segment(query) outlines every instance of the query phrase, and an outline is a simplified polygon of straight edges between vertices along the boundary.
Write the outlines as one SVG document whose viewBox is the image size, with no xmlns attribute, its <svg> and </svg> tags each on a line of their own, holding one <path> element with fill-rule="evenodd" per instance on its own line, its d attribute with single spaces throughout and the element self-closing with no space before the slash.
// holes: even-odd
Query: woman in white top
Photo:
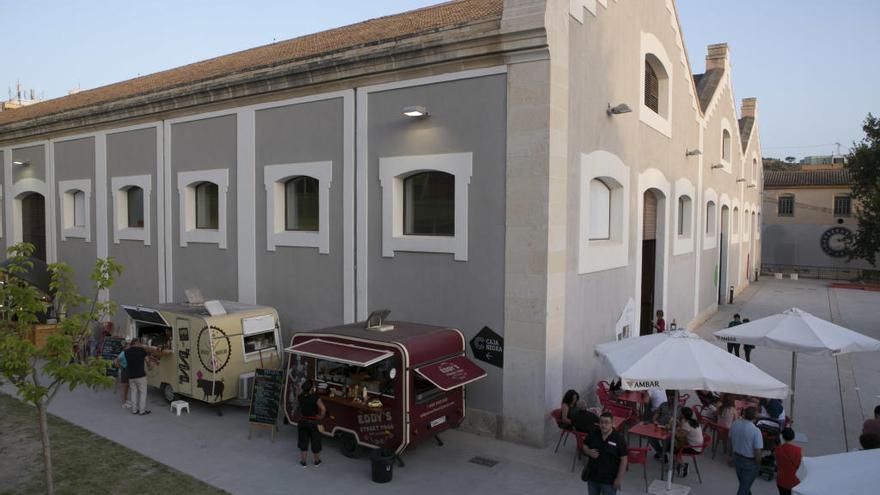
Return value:
<svg viewBox="0 0 880 495">
<path fill-rule="evenodd" d="M 693 411 L 688 407 L 684 407 L 681 411 L 681 421 L 676 431 L 676 443 L 680 446 L 677 450 L 676 455 L 676 468 L 677 472 L 680 477 L 687 477 L 688 464 L 681 462 L 681 453 L 698 453 L 702 452 L 703 434 L 700 423 L 695 419 Z"/>
</svg>

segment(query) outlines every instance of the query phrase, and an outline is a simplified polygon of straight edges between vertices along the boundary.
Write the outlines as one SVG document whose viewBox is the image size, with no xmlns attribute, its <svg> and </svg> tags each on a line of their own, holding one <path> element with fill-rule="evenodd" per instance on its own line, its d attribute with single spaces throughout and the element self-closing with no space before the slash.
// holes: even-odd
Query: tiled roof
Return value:
<svg viewBox="0 0 880 495">
<path fill-rule="evenodd" d="M 825 170 L 769 171 L 764 171 L 764 188 L 783 187 L 814 186 L 849 186 L 852 182 L 851 176 L 848 170 L 844 169 L 829 169 Z"/>
<path fill-rule="evenodd" d="M 367 21 L 254 48 L 86 91 L 9 111 L 0 112 L 0 126 L 75 109 L 103 104 L 131 97 L 156 92 L 228 75 L 326 55 L 344 50 L 406 38 L 429 32 L 440 31 L 478 21 L 500 19 L 503 9 L 503 0 L 456 0 L 429 7 Z"/>
<path fill-rule="evenodd" d="M 694 82 L 696 87 L 702 111 L 705 112 L 722 79 L 724 73 L 724 69 L 708 69 L 705 73 L 693 75 Z"/>
</svg>

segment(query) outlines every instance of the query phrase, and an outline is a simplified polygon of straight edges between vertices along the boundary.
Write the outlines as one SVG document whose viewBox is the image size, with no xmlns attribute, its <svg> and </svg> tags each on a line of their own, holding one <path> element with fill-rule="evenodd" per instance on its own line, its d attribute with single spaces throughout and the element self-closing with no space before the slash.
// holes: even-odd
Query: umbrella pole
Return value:
<svg viewBox="0 0 880 495">
<path fill-rule="evenodd" d="M 671 481 L 673 469 L 675 462 L 675 434 L 677 426 L 677 421 L 679 402 L 679 392 L 676 388 L 674 396 L 673 417 L 672 426 L 670 432 L 670 454 L 672 458 L 667 470 L 667 491 L 670 491 L 672 487 L 672 481 Z"/>
<path fill-rule="evenodd" d="M 845 444 L 845 452 L 849 451 L 848 443 L 848 439 L 845 414 L 844 407 L 843 390 L 839 367 L 839 359 L 837 355 L 835 355 L 835 360 L 837 372 L 838 381 L 839 385 L 839 389 L 841 412 L 842 423 L 843 427 L 843 433 Z"/>
<path fill-rule="evenodd" d="M 796 376 L 797 358 L 797 353 L 792 351 L 791 385 L 790 388 L 790 405 L 789 412 L 790 416 L 794 421 L 795 393 Z"/>
</svg>

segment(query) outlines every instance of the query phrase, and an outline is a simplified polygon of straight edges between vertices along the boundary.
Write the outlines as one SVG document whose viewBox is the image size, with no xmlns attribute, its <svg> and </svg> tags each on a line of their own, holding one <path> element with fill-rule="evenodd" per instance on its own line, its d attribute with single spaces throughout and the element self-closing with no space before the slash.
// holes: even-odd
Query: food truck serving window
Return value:
<svg viewBox="0 0 880 495">
<path fill-rule="evenodd" d="M 166 327 L 170 326 L 161 313 L 153 309 L 147 308 L 123 305 L 122 307 L 128 314 L 132 320 L 148 324 Z"/>
<path fill-rule="evenodd" d="M 261 354 L 271 353 L 277 349 L 277 336 L 275 320 L 273 315 L 262 315 L 257 317 L 245 318 L 242 319 L 242 338 L 246 362 L 254 359 Z"/>
<path fill-rule="evenodd" d="M 481 368 L 465 356 L 457 356 L 452 358 L 446 359 L 430 364 L 421 366 L 415 369 L 416 372 L 438 388 L 442 390 L 447 391 L 463 386 L 486 376 L 487 373 Z"/>
</svg>

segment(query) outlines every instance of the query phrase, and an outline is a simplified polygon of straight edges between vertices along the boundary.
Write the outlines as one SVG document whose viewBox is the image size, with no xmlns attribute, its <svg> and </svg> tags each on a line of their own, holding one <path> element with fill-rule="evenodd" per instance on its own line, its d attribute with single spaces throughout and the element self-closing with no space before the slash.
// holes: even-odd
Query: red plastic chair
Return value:
<svg viewBox="0 0 880 495">
<path fill-rule="evenodd" d="M 550 416 L 555 420 L 557 425 L 561 430 L 559 439 L 555 448 L 554 453 L 557 453 L 560 445 L 560 443 L 564 446 L 568 436 L 573 433 L 573 429 L 565 428 L 565 424 L 561 422 L 561 409 L 556 409 L 550 412 Z"/>
<path fill-rule="evenodd" d="M 725 427 L 715 422 L 709 422 L 708 426 L 713 430 L 714 438 L 712 449 L 712 458 L 715 458 L 718 442 L 724 442 L 723 452 L 726 453 L 729 445 L 729 435 L 730 431 L 728 427 Z"/>
<path fill-rule="evenodd" d="M 643 465 L 643 475 L 646 493 L 648 488 L 647 473 L 647 463 L 649 447 L 632 448 L 628 448 L 628 462 L 627 469 L 629 465 L 638 464 Z"/>
<path fill-rule="evenodd" d="M 712 437 L 707 433 L 703 433 L 703 444 L 695 446 L 691 445 L 685 446 L 676 453 L 676 458 L 690 457 L 694 465 L 700 483 L 702 483 L 701 476 L 696 458 L 704 453 L 712 444 Z M 695 451 L 696 448 L 701 448 L 700 452 Z M 685 449 L 690 449 L 689 451 L 685 451 Z"/>
<path fill-rule="evenodd" d="M 708 406 L 700 405 L 696 405 L 691 408 L 696 415 L 696 419 L 705 427 L 709 425 L 712 420 L 707 416 L 703 413 L 708 409 Z"/>
<path fill-rule="evenodd" d="M 587 434 L 582 432 L 572 431 L 571 434 L 575 436 L 576 440 L 577 440 L 576 445 L 577 450 L 574 456 L 571 470 L 574 471 L 578 460 L 580 459 L 583 452 L 584 444 Z"/>
</svg>

